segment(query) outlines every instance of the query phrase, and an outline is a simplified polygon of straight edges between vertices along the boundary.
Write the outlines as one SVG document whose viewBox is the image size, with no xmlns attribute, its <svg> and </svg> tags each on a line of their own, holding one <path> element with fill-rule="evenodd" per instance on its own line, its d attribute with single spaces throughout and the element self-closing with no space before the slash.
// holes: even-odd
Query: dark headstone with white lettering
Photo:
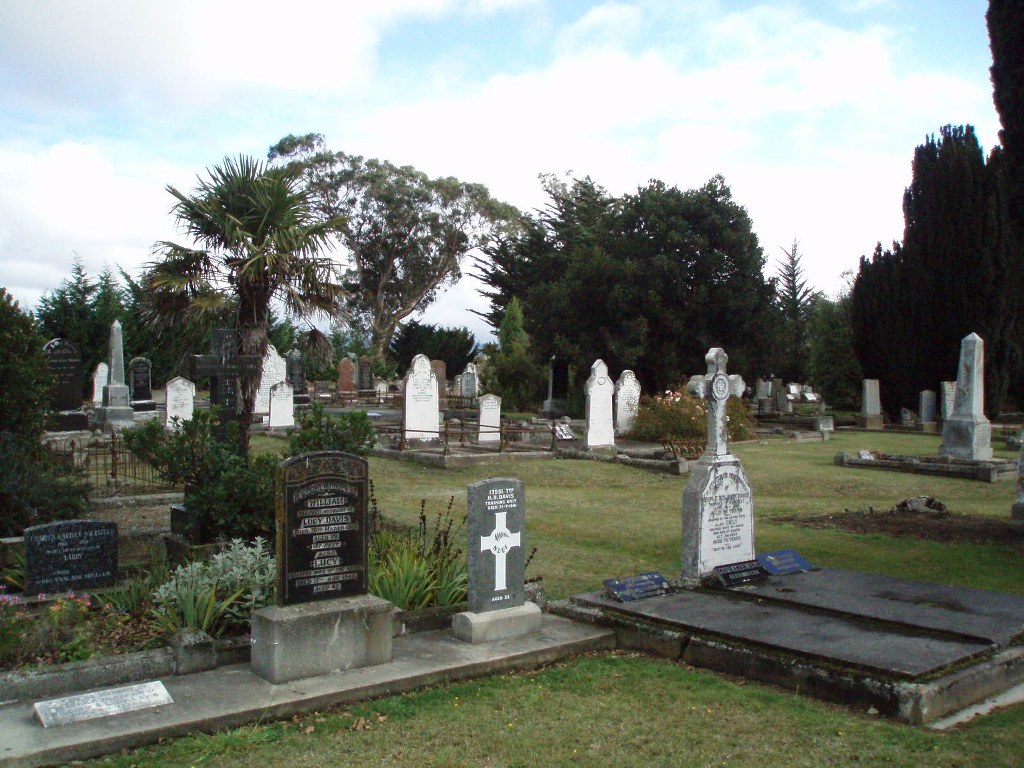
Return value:
<svg viewBox="0 0 1024 768">
<path fill-rule="evenodd" d="M 524 580 L 525 558 L 525 493 L 523 483 L 515 478 L 492 478 L 468 485 L 468 607 L 471 612 L 479 613 L 523 605 L 525 598 Z"/>
<path fill-rule="evenodd" d="M 620 602 L 631 602 L 636 600 L 668 594 L 670 586 L 667 580 L 658 572 L 646 572 L 619 579 L 608 579 L 603 582 L 607 594 Z"/>
<path fill-rule="evenodd" d="M 26 564 L 24 594 L 48 593 L 108 586 L 116 584 L 118 572 L 118 537 L 116 524 L 85 520 L 69 520 L 34 526 L 24 529 Z"/>
<path fill-rule="evenodd" d="M 138 412 L 153 411 L 157 408 L 152 396 L 152 384 L 151 380 L 152 364 L 147 358 L 137 357 L 131 360 L 129 364 L 129 384 L 131 392 L 131 403 L 133 410 Z"/>
<path fill-rule="evenodd" d="M 367 530 L 368 466 L 365 459 L 335 451 L 325 451 L 297 455 L 280 463 L 277 470 L 277 510 L 278 604 L 282 606 L 298 603 L 365 594 L 367 590 Z"/>
<path fill-rule="evenodd" d="M 368 391 L 374 389 L 373 363 L 373 358 L 368 356 L 364 356 L 359 359 L 357 375 L 357 386 L 360 391 Z"/>
<path fill-rule="evenodd" d="M 305 365 L 303 354 L 297 347 L 293 347 L 285 356 L 287 380 L 293 388 L 293 401 L 295 406 L 306 406 L 311 402 L 306 380 Z"/>
<path fill-rule="evenodd" d="M 88 428 L 88 415 L 81 410 L 83 403 L 81 357 L 77 348 L 71 341 L 61 338 L 55 338 L 46 343 L 43 348 L 48 360 L 48 365 L 53 381 L 49 406 L 54 412 L 57 430 L 64 431 Z"/>
<path fill-rule="evenodd" d="M 221 408 L 218 430 L 222 436 L 226 433 L 227 425 L 235 419 L 239 409 L 237 382 L 240 377 L 257 375 L 261 371 L 262 359 L 257 356 L 239 355 L 237 347 L 237 333 L 230 329 L 215 329 L 211 336 L 211 351 L 208 355 L 192 355 L 192 373 L 195 378 L 209 377 L 210 403 Z"/>
<path fill-rule="evenodd" d="M 713 571 L 720 581 L 721 585 L 727 588 L 762 581 L 768 578 L 771 574 L 755 559 L 725 565 L 716 566 Z"/>
</svg>

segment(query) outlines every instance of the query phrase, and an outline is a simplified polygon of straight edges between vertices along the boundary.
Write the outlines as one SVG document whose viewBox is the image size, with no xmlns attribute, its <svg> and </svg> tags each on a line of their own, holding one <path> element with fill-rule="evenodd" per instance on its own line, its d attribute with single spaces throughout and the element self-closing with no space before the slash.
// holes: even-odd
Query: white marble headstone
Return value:
<svg viewBox="0 0 1024 768">
<path fill-rule="evenodd" d="M 279 355 L 274 345 L 268 345 L 267 351 L 264 357 L 259 388 L 257 392 L 254 414 L 269 414 L 270 408 L 270 392 L 272 387 L 278 383 L 286 381 L 287 375 L 287 364 L 285 358 Z"/>
<path fill-rule="evenodd" d="M 614 391 L 614 385 L 609 376 L 606 364 L 600 358 L 592 366 L 590 376 L 585 384 L 587 432 L 586 439 L 586 448 L 615 445 L 612 408 Z"/>
<path fill-rule="evenodd" d="M 109 371 L 109 365 L 105 362 L 100 362 L 95 370 L 93 378 L 93 387 L 92 400 L 94 404 L 101 404 L 103 387 L 108 383 Z"/>
<path fill-rule="evenodd" d="M 879 388 L 879 380 L 875 379 L 864 379 L 862 383 L 862 401 L 861 416 L 879 416 L 881 412 Z"/>
<path fill-rule="evenodd" d="M 294 388 L 285 380 L 274 385 L 270 390 L 269 405 L 269 427 L 289 427 L 294 426 Z"/>
<path fill-rule="evenodd" d="M 463 397 L 476 398 L 478 391 L 478 375 L 476 365 L 470 361 L 466 367 L 460 378 L 460 393 Z"/>
<path fill-rule="evenodd" d="M 479 425 L 478 442 L 500 442 L 501 397 L 491 394 L 485 394 L 478 399 L 479 416 L 478 421 Z"/>
<path fill-rule="evenodd" d="M 194 403 L 196 387 L 194 383 L 182 377 L 177 377 L 167 382 L 165 387 L 166 399 L 166 426 L 169 430 L 174 428 L 173 420 L 177 418 L 184 422 L 192 419 L 194 412 Z"/>
<path fill-rule="evenodd" d="M 974 332 L 962 339 L 953 412 L 943 425 L 943 441 L 940 451 L 943 455 L 977 461 L 990 459 L 994 456 L 991 444 L 991 424 L 984 414 L 984 341 Z"/>
<path fill-rule="evenodd" d="M 424 355 L 418 354 L 414 358 L 406 376 L 404 392 L 404 436 L 406 440 L 440 440 L 438 381 L 431 367 L 430 360 Z"/>
<path fill-rule="evenodd" d="M 622 372 L 615 386 L 615 418 L 616 434 L 622 435 L 628 433 L 632 428 L 633 422 L 638 412 L 641 390 L 640 384 L 632 370 L 627 369 Z"/>
</svg>

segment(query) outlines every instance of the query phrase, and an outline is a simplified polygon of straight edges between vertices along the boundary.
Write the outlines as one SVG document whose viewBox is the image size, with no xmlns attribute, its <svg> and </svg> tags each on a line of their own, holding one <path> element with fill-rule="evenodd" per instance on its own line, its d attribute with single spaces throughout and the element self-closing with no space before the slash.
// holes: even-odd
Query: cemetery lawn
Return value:
<svg viewBox="0 0 1024 768">
<path fill-rule="evenodd" d="M 1018 766 L 1024 763 L 1024 705 L 976 719 L 961 729 L 943 733 L 906 726 L 759 684 L 629 652 L 582 657 L 541 670 L 441 686 L 278 723 L 249 726 L 213 735 L 197 735 L 90 763 L 121 768 L 167 766 L 335 766 L 339 764 L 437 766 L 684 766 L 773 764 L 791 766 Z M 750 443 L 733 446 L 753 485 L 758 551 L 793 548 L 816 564 L 1017 593 L 1024 591 L 1024 558 L 1019 545 L 972 544 L 804 527 L 801 519 L 857 509 L 888 509 L 907 496 L 933 495 L 951 511 L 1006 521 L 1015 495 L 1013 482 L 986 483 L 833 466 L 834 453 L 864 448 L 895 453 L 935 453 L 939 437 L 895 434 L 840 433 L 827 443 Z M 467 484 L 488 477 L 517 477 L 526 483 L 527 549 L 538 548 L 526 577 L 539 576 L 550 600 L 600 588 L 602 579 L 655 569 L 673 577 L 679 569 L 681 498 L 686 478 L 593 461 L 510 461 L 498 466 L 446 471 L 391 460 L 369 459 L 379 509 L 386 520 L 414 527 L 424 498 L 430 521 L 455 497 L 455 510 L 464 510 Z"/>
</svg>

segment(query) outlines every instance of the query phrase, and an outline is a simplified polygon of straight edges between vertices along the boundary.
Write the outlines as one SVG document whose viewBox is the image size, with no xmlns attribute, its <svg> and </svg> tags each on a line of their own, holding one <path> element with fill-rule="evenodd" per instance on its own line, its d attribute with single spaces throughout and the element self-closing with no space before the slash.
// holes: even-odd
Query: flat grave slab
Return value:
<svg viewBox="0 0 1024 768">
<path fill-rule="evenodd" d="M 159 681 L 144 683 L 38 702 L 32 708 L 38 720 L 43 727 L 51 727 L 122 714 L 133 711 L 174 703 L 163 684 Z"/>
<path fill-rule="evenodd" d="M 758 602 L 724 591 L 684 591 L 670 595 L 623 604 L 605 597 L 600 593 L 589 593 L 573 598 L 576 603 L 600 608 L 605 611 L 699 634 L 721 637 L 905 679 L 914 679 L 946 668 L 992 650 L 992 644 L 959 636 L 941 636 L 913 628 L 888 626 L 866 618 L 817 613 L 808 608 L 766 601 Z"/>
<path fill-rule="evenodd" d="M 875 574 L 824 568 L 820 570 L 772 577 L 765 582 L 743 587 L 742 592 L 756 598 L 809 607 L 971 638 L 1004 646 L 1024 635 L 1024 596 L 916 581 Z"/>
</svg>

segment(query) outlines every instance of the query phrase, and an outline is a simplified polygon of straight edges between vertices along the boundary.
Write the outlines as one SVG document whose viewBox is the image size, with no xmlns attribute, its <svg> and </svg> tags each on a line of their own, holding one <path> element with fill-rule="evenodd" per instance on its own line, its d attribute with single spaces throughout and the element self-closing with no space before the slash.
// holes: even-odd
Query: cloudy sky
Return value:
<svg viewBox="0 0 1024 768">
<path fill-rule="evenodd" d="M 750 213 L 773 275 L 784 247 L 798 239 L 807 278 L 814 287 L 833 293 L 861 255 L 902 236 L 901 202 L 915 146 L 944 124 L 973 123 L 985 148 L 996 145 L 999 124 L 992 102 L 984 0 L 641 0 L 609 2 L 578 0 L 390 0 L 324 2 L 76 0 L 0 0 L 0 283 L 27 307 L 69 275 L 76 254 L 93 276 L 108 266 L 136 274 L 156 240 L 177 239 L 166 184 L 191 191 L 199 174 L 228 155 L 265 156 L 268 147 L 287 134 L 322 133 L 331 149 L 412 165 L 434 176 L 449 175 L 485 184 L 495 196 L 529 211 L 545 204 L 537 175 L 551 172 L 590 176 L 615 195 L 633 192 L 653 177 L 687 190 L 720 173 Z M 466 308 L 485 308 L 471 280 L 465 280 L 428 311 L 426 321 L 487 330 Z"/>
</svg>

